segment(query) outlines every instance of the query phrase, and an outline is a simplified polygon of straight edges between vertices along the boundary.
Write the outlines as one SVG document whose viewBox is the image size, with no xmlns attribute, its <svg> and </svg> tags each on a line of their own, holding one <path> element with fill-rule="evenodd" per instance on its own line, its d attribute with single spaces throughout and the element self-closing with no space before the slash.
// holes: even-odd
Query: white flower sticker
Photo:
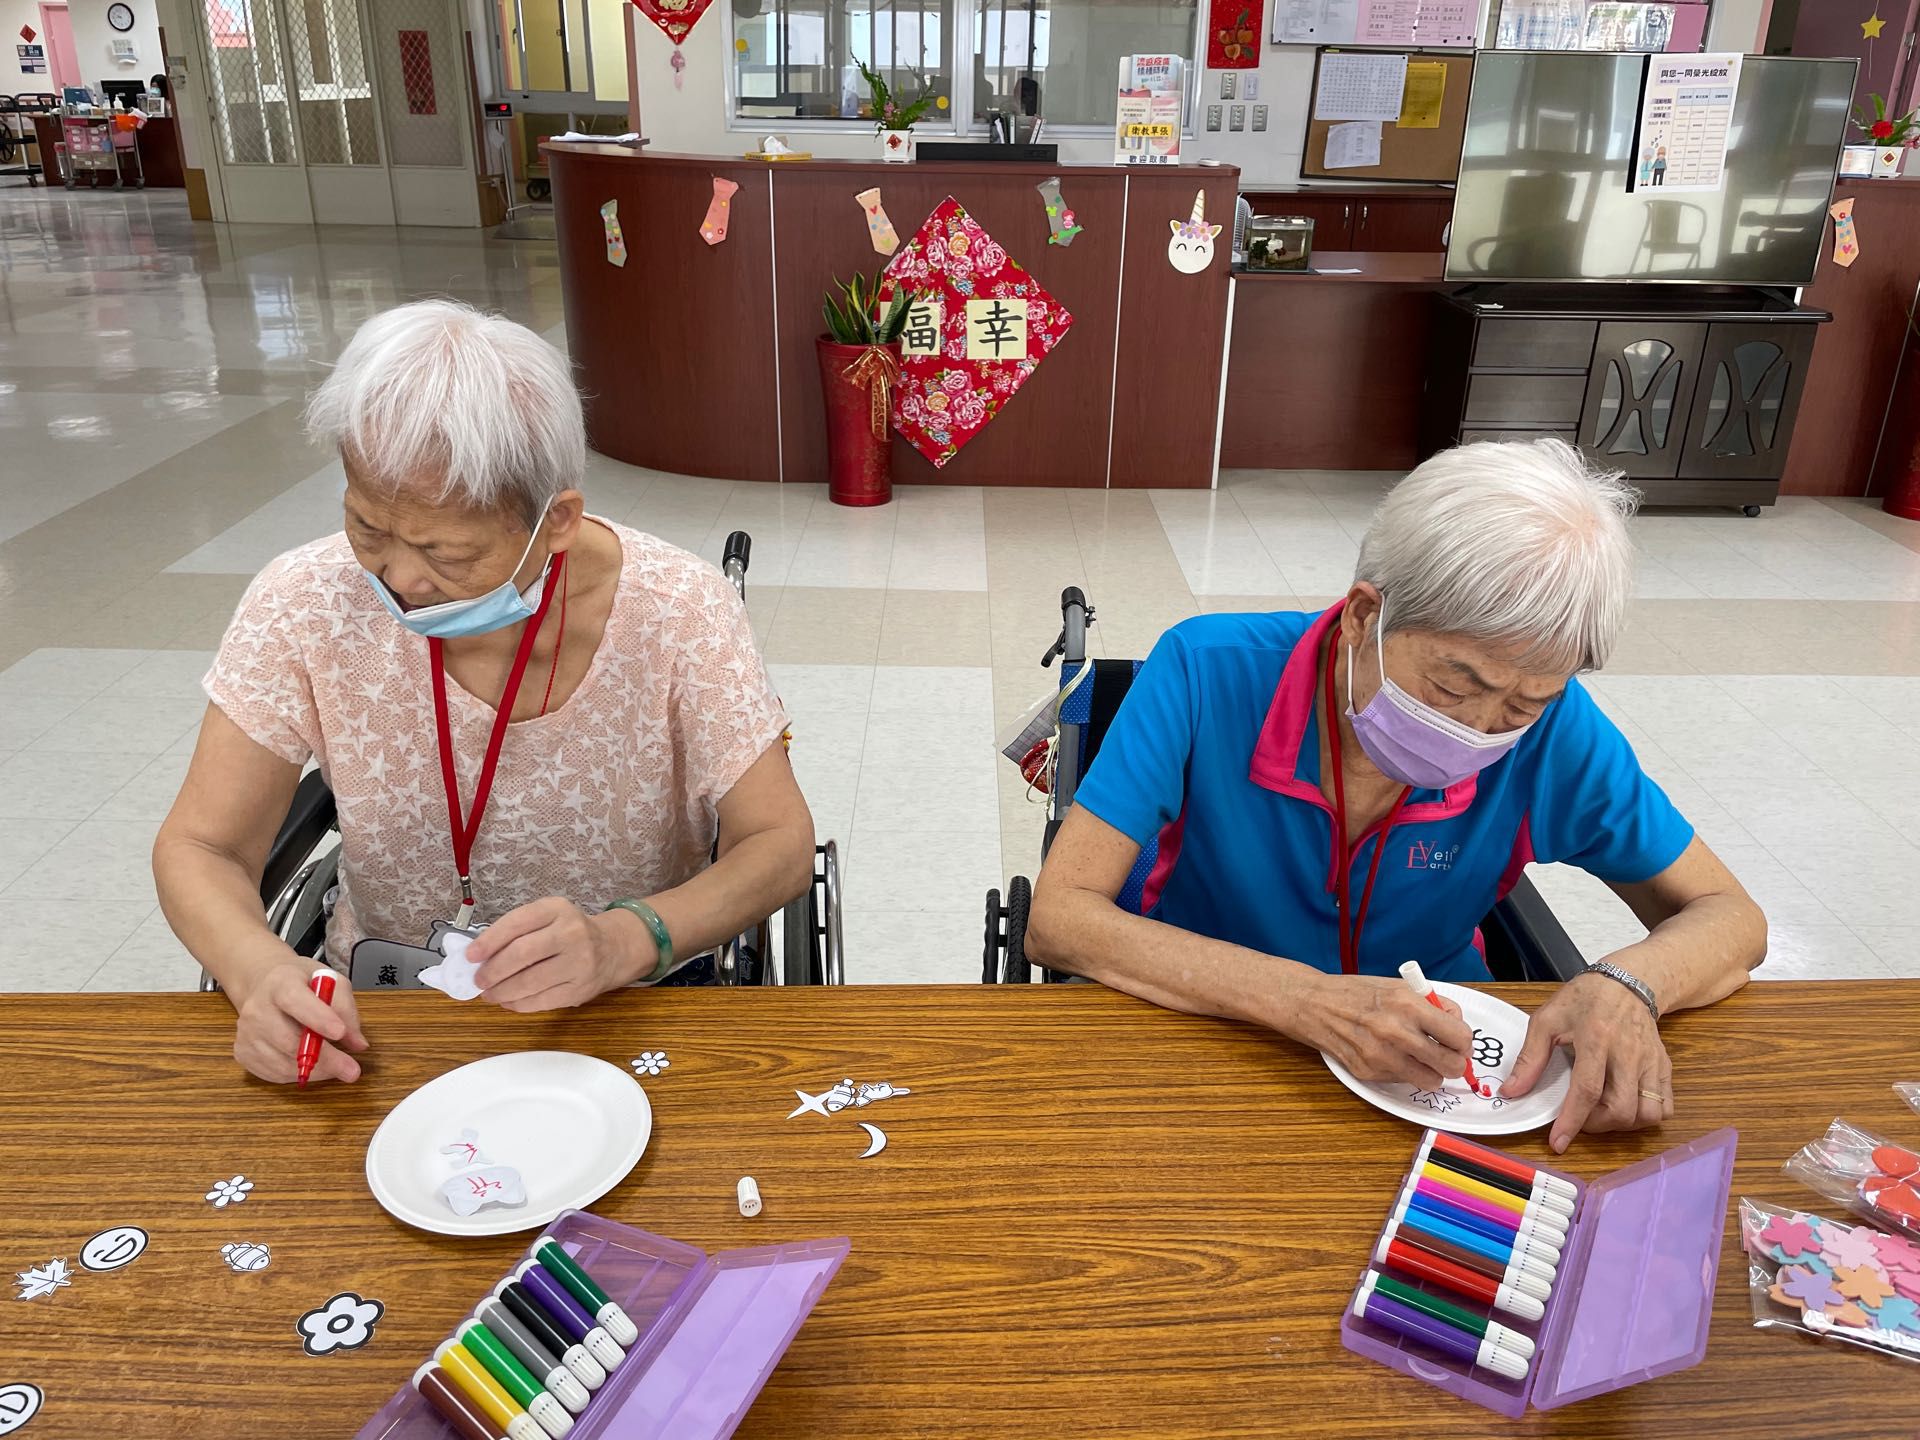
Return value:
<svg viewBox="0 0 1920 1440">
<path fill-rule="evenodd" d="M 302 1315 L 296 1322 L 296 1330 L 301 1335 L 304 1351 L 311 1356 L 320 1356 L 336 1350 L 357 1349 L 373 1339 L 375 1326 L 384 1312 L 384 1305 L 378 1300 L 364 1299 L 354 1292 L 341 1292 L 321 1306 Z"/>
<path fill-rule="evenodd" d="M 641 1074 L 657 1076 L 670 1065 L 666 1052 L 645 1051 L 631 1062 L 632 1067 L 637 1075 Z"/>
<path fill-rule="evenodd" d="M 220 1208 L 243 1202 L 254 1187 L 254 1183 L 237 1173 L 229 1180 L 217 1180 L 203 1198 Z"/>
</svg>

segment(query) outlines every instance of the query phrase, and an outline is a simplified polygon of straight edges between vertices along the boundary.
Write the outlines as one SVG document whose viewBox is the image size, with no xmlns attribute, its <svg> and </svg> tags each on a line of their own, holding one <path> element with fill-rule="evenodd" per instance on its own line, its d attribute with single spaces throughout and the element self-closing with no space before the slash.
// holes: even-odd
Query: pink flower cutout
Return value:
<svg viewBox="0 0 1920 1440">
<path fill-rule="evenodd" d="M 1883 1234 L 1874 1234 L 1872 1242 L 1878 1259 L 1888 1272 L 1904 1271 L 1914 1274 L 1920 1274 L 1920 1247 L 1903 1237 Z"/>
<path fill-rule="evenodd" d="M 1875 1233 L 1864 1227 L 1855 1228 L 1832 1222 L 1823 1222 L 1821 1226 L 1822 1243 L 1820 1247 L 1821 1257 L 1836 1270 L 1867 1267 L 1876 1270 L 1883 1270 L 1882 1263 L 1878 1260 L 1873 1239 Z"/>
<path fill-rule="evenodd" d="M 1789 1258 L 1818 1253 L 1820 1248 L 1814 1237 L 1813 1226 L 1802 1221 L 1790 1220 L 1776 1215 L 1770 1219 L 1760 1233 L 1760 1239 L 1765 1244 L 1778 1245 L 1782 1253 Z"/>
</svg>

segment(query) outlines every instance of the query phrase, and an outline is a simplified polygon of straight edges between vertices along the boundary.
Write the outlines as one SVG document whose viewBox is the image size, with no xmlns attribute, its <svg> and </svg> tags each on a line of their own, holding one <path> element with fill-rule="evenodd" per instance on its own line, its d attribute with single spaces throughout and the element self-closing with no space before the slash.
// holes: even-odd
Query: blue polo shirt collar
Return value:
<svg viewBox="0 0 1920 1440">
<path fill-rule="evenodd" d="M 1343 598 L 1323 612 L 1310 626 L 1292 650 L 1276 688 L 1250 762 L 1249 780 L 1267 790 L 1305 801 L 1331 814 L 1331 809 L 1320 788 L 1315 700 L 1319 657 L 1346 604 Z M 1442 791 L 1416 789 L 1395 823 L 1400 824 L 1447 819 L 1463 814 L 1473 802 L 1479 780 L 1476 774 Z"/>
</svg>

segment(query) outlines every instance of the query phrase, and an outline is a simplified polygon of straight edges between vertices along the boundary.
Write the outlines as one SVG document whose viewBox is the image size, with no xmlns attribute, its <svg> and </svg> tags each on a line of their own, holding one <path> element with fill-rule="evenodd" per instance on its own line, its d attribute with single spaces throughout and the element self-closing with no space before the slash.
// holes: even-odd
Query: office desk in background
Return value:
<svg viewBox="0 0 1920 1440">
<path fill-rule="evenodd" d="M 150 116 L 137 133 L 136 143 L 140 156 L 146 188 L 185 188 L 184 165 L 177 116 Z M 44 167 L 44 182 L 50 185 L 64 184 L 64 178 L 55 147 L 61 140 L 60 115 L 37 114 L 32 117 L 40 160 Z M 80 189 L 95 185 L 111 189 L 112 177 L 106 172 L 99 172 L 100 178 L 85 174 L 77 183 Z"/>
<path fill-rule="evenodd" d="M 373 1129 L 403 1095 L 461 1062 L 510 1050 L 564 1047 L 624 1065 L 644 1048 L 667 1051 L 670 1068 L 646 1082 L 655 1130 L 639 1166 L 595 1211 L 710 1249 L 847 1235 L 853 1250 L 739 1432 L 742 1437 L 1252 1437 L 1567 1436 L 1642 1440 L 1701 1435 L 1877 1440 L 1920 1430 L 1920 1387 L 1909 1364 L 1753 1326 L 1735 1227 L 1727 1222 L 1709 1353 L 1698 1368 L 1511 1424 L 1340 1348 L 1337 1322 L 1419 1133 L 1341 1090 L 1316 1057 L 1253 1027 L 1173 1014 L 1094 986 L 628 991 L 576 1011 L 527 1018 L 422 992 L 360 997 L 372 1049 L 362 1083 L 297 1092 L 244 1079 L 231 1062 L 233 1013 L 218 995 L 49 995 L 0 998 L 0 1152 L 8 1156 L 10 1268 L 46 1263 L 111 1225 L 146 1227 L 151 1247 L 120 1272 L 85 1273 L 50 1299 L 0 1305 L 1 1380 L 31 1380 L 48 1392 L 33 1438 L 351 1435 L 523 1251 L 528 1235 L 456 1241 L 394 1222 L 368 1196 L 362 1162 Z M 1914 1120 L 1887 1082 L 1911 1071 L 1920 986 L 1903 982 L 1754 983 L 1724 1004 L 1668 1021 L 1679 1113 L 1657 1133 L 1582 1138 L 1561 1164 L 1588 1179 L 1731 1122 L 1741 1129 L 1734 1192 L 1809 1207 L 1818 1199 L 1778 1172 L 1784 1159 L 1839 1114 L 1886 1134 L 1911 1134 Z M 345 1289 L 387 1305 L 371 1345 L 319 1360 L 303 1355 L 293 1320 Z M 788 1117 L 796 1088 L 818 1093 L 846 1075 L 913 1090 L 861 1113 L 891 1137 L 872 1160 L 853 1115 Z M 270 1245 L 269 1269 L 233 1275 L 219 1249 L 234 1240 Z M 219 1210 L 201 1199 L 211 1182 L 239 1172 L 256 1182 L 245 1203 Z M 734 1182 L 752 1173 L 766 1202 L 755 1221 L 737 1214 Z M 1546 1159 L 1544 1132 L 1502 1143 L 1524 1157 Z M 1516 985 L 1499 993 L 1533 1006 L 1548 988 Z"/>
</svg>

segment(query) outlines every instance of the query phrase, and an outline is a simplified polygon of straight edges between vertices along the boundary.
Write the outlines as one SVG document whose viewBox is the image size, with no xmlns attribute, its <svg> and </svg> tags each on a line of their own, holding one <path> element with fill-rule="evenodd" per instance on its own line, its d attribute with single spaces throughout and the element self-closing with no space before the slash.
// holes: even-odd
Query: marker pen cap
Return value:
<svg viewBox="0 0 1920 1440">
<path fill-rule="evenodd" d="M 762 1200 L 755 1178 L 749 1175 L 741 1177 L 736 1186 L 739 1212 L 742 1216 L 750 1218 L 758 1215 L 762 1209 Z"/>
</svg>

